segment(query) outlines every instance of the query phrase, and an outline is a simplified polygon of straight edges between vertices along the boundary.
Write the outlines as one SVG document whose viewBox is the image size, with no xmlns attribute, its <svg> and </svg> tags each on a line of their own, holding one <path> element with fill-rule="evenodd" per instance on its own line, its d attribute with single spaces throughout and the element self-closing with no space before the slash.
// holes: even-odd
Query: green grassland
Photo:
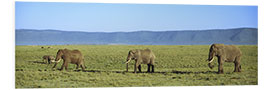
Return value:
<svg viewBox="0 0 270 90">
<path fill-rule="evenodd" d="M 238 73 L 233 73 L 234 67 L 234 63 L 224 63 L 224 74 L 217 74 L 217 57 L 214 62 L 215 67 L 211 70 L 208 66 L 206 61 L 210 45 L 58 45 L 56 46 L 50 46 L 52 48 L 47 48 L 49 46 L 43 46 L 44 48 L 40 48 L 41 46 L 15 46 L 15 88 L 67 88 L 78 87 L 82 88 L 87 87 L 133 87 L 140 86 L 138 87 L 165 86 L 202 86 L 225 85 L 258 85 L 258 53 L 256 45 L 242 45 L 238 46 L 242 51 L 243 55 L 241 60 L 242 66 L 242 72 Z M 84 54 L 86 68 L 86 72 L 79 71 L 75 71 L 75 64 L 69 64 L 69 71 L 51 70 L 53 64 L 47 65 L 42 62 L 42 55 L 56 55 L 57 50 L 63 48 L 80 50 Z M 156 54 L 155 73 L 146 73 L 147 69 L 147 65 L 142 65 L 142 69 L 143 73 L 138 73 L 136 74 L 132 73 L 134 69 L 134 60 L 129 65 L 129 72 L 125 72 L 126 68 L 125 61 L 129 50 L 134 49 L 144 49 L 147 48 L 151 49 Z M 56 66 L 57 68 L 61 68 L 62 62 Z"/>
</svg>

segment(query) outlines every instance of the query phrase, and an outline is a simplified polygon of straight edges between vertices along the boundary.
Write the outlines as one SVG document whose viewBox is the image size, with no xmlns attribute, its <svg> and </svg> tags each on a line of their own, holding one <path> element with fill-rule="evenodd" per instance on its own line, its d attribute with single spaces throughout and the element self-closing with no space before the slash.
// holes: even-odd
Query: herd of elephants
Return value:
<svg viewBox="0 0 270 90">
<path fill-rule="evenodd" d="M 223 66 L 224 62 L 233 62 L 235 66 L 234 71 L 235 72 L 241 72 L 241 67 L 240 62 L 242 54 L 241 50 L 236 46 L 232 45 L 216 44 L 212 44 L 209 50 L 209 55 L 207 61 L 209 62 L 208 65 L 212 70 L 213 66 L 211 63 L 213 60 L 215 55 L 218 59 L 218 74 L 223 74 Z M 82 69 L 82 71 L 85 71 L 84 57 L 80 51 L 78 50 L 59 49 L 55 58 L 53 57 L 55 56 L 47 55 L 43 56 L 43 60 L 46 60 L 47 63 L 55 62 L 55 65 L 52 67 L 55 68 L 59 61 L 63 60 L 63 64 L 60 70 L 62 70 L 65 68 L 67 71 L 68 69 L 68 64 L 70 63 L 78 65 L 76 67 L 77 70 L 80 66 Z M 153 52 L 149 49 L 139 50 L 141 49 L 136 49 L 134 50 L 130 50 L 128 53 L 126 64 L 126 71 L 128 71 L 128 64 L 131 60 L 135 60 L 134 71 L 134 73 L 136 73 L 138 68 L 138 71 L 141 72 L 141 64 L 147 64 L 148 66 L 148 68 L 147 72 L 154 72 L 154 66 L 155 58 L 156 58 Z"/>
</svg>

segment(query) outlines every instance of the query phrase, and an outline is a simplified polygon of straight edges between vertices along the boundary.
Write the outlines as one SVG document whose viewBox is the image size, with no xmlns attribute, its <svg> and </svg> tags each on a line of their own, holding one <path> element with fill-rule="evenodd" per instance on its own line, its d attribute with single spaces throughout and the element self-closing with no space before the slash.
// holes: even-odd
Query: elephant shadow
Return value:
<svg viewBox="0 0 270 90">
<path fill-rule="evenodd" d="M 188 71 L 178 71 L 174 70 L 170 73 L 181 74 L 215 74 L 219 72 L 213 71 L 200 71 L 196 72 Z"/>
<path fill-rule="evenodd" d="M 96 72 L 100 73 L 101 72 L 105 72 L 105 71 L 93 70 L 84 70 L 84 71 L 80 69 L 78 70 L 74 70 L 72 71 L 79 72 L 81 71 L 86 72 Z"/>
<path fill-rule="evenodd" d="M 82 72 L 90 72 L 99 73 L 103 72 L 112 73 L 125 73 L 125 71 L 108 71 L 94 70 L 85 70 Z M 79 72 L 83 70 L 81 70 L 74 70 L 72 71 Z"/>
<path fill-rule="evenodd" d="M 40 64 L 48 64 L 42 61 L 28 61 L 28 62 Z"/>
<path fill-rule="evenodd" d="M 166 74 L 170 73 L 179 74 L 215 74 L 219 72 L 213 71 L 200 71 L 196 72 L 188 71 L 178 71 L 174 70 L 172 71 L 167 72 L 163 71 L 151 72 L 152 73 L 146 72 L 136 72 L 139 73 L 147 73 L 152 74 L 150 73 L 156 74 L 154 73 L 161 74 Z M 131 71 L 132 72 L 120 71 L 108 71 L 94 70 L 86 70 L 82 72 L 90 72 L 99 73 L 103 72 L 110 73 L 123 73 L 121 74 L 130 73 L 135 73 Z M 81 70 L 73 70 L 77 72 L 83 71 Z"/>
<path fill-rule="evenodd" d="M 157 72 L 152 72 L 154 73 L 165 74 L 165 75 L 169 73 L 178 74 L 215 74 L 219 72 L 213 71 L 200 71 L 196 72 L 190 71 L 181 71 L 174 70 L 167 72 L 163 71 Z M 146 72 L 141 72 L 144 73 L 148 73 Z"/>
</svg>

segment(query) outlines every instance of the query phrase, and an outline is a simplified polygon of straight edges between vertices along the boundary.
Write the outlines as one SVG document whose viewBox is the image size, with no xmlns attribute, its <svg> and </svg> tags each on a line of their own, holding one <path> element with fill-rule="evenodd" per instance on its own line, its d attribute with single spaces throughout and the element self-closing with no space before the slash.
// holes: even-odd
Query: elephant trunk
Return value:
<svg viewBox="0 0 270 90">
<path fill-rule="evenodd" d="M 210 64 L 212 63 L 208 63 L 208 67 L 211 69 L 215 66 Z"/>
<path fill-rule="evenodd" d="M 213 62 L 214 58 L 212 57 L 213 58 L 208 58 L 209 63 L 208 61 L 208 66 L 211 70 L 214 66 L 215 65 L 211 65 L 211 62 Z"/>
<path fill-rule="evenodd" d="M 208 59 L 207 59 L 209 62 L 210 64 L 214 59 L 214 54 L 211 50 L 209 53 Z"/>
<path fill-rule="evenodd" d="M 215 66 L 210 64 L 213 62 L 214 58 L 212 56 L 210 59 L 210 54 L 208 60 L 207 58 L 208 63 L 208 67 L 211 69 Z"/>
<path fill-rule="evenodd" d="M 128 72 L 128 63 L 132 60 L 128 59 L 127 58 L 126 67 L 126 72 Z"/>
<path fill-rule="evenodd" d="M 126 72 L 128 72 L 128 63 L 126 63 Z"/>
<path fill-rule="evenodd" d="M 208 67 L 211 69 L 215 66 L 210 64 L 213 62 L 214 58 L 214 52 L 213 54 L 212 50 L 210 50 L 208 60 L 207 58 L 208 63 Z"/>
</svg>

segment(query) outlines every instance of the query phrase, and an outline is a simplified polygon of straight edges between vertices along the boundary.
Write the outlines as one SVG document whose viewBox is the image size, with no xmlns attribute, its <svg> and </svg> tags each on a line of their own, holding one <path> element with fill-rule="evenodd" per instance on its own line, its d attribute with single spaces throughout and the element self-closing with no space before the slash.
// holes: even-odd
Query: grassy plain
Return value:
<svg viewBox="0 0 270 90">
<path fill-rule="evenodd" d="M 15 46 L 15 88 L 67 88 L 78 87 L 82 88 L 87 87 L 133 87 L 137 86 L 141 87 L 150 86 L 201 86 L 224 85 L 258 85 L 258 53 L 256 45 L 241 45 L 239 46 L 243 53 L 242 60 L 242 73 L 233 73 L 234 65 L 233 63 L 225 63 L 224 68 L 224 74 L 216 74 L 217 70 L 217 57 L 214 62 L 215 67 L 212 69 L 208 68 L 206 60 L 208 56 L 209 45 L 134 45 L 59 45 L 55 46 L 43 46 L 44 48 L 40 48 L 41 46 Z M 42 55 L 56 55 L 57 50 L 63 48 L 80 50 L 84 54 L 86 68 L 86 72 L 78 71 L 80 72 L 75 71 L 75 65 L 69 64 L 70 71 L 51 70 L 53 64 L 47 65 L 42 62 Z M 132 73 L 134 68 L 134 60 L 129 65 L 129 72 L 125 72 L 126 68 L 124 63 L 129 50 L 134 49 L 144 49 L 147 48 L 151 49 L 156 54 L 155 73 L 145 73 L 147 70 L 147 65 L 142 65 L 142 69 L 143 73 L 138 73 L 136 74 Z M 61 68 L 62 62 L 56 66 L 57 68 Z"/>
</svg>

